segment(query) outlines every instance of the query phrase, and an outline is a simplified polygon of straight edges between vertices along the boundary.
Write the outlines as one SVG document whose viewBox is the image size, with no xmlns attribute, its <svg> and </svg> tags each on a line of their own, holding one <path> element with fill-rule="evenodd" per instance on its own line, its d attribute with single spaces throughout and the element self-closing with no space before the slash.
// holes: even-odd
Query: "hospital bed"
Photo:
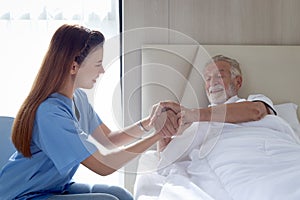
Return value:
<svg viewBox="0 0 300 200">
<path fill-rule="evenodd" d="M 204 84 L 201 74 L 202 69 L 212 56 L 220 54 L 234 58 L 239 61 L 243 75 L 243 84 L 238 96 L 246 98 L 251 94 L 263 94 L 273 100 L 278 116 L 268 116 L 259 121 L 236 124 L 206 122 L 194 123 L 180 136 L 176 136 L 163 152 L 159 154 L 153 149 L 142 154 L 140 158 L 134 192 L 135 198 L 139 200 L 154 199 L 176 199 L 225 200 L 290 199 L 300 199 L 300 147 L 299 143 L 300 129 L 299 120 L 300 112 L 297 108 L 300 103 L 300 94 L 299 90 L 300 82 L 300 50 L 300 46 L 226 45 L 180 45 L 151 44 L 143 46 L 142 55 L 142 109 L 143 117 L 147 116 L 152 105 L 162 100 L 173 100 L 189 108 L 196 108 L 209 106 L 204 89 Z"/>
</svg>

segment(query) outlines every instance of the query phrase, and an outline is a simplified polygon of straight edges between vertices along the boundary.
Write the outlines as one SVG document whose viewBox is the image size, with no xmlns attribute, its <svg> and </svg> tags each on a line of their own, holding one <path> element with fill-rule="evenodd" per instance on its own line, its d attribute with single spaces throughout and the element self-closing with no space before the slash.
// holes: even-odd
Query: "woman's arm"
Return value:
<svg viewBox="0 0 300 200">
<path fill-rule="evenodd" d="M 111 149 L 134 142 L 139 139 L 141 139 L 146 132 L 142 129 L 150 130 L 155 127 L 156 132 L 162 132 L 162 134 L 169 136 L 173 135 L 177 132 L 178 124 L 178 118 L 173 110 L 169 110 L 165 111 L 159 110 L 154 106 L 152 113 L 146 118 L 136 123 L 121 130 L 117 131 L 111 131 L 104 123 L 97 127 L 92 136 L 100 143 L 107 148 Z M 159 120 L 155 119 L 158 111 L 160 116 L 161 115 Z M 156 122 L 155 123 L 151 122 L 155 120 Z"/>
<path fill-rule="evenodd" d="M 142 120 L 142 127 L 147 128 L 155 127 L 155 133 L 144 138 L 137 142 L 133 143 L 125 148 L 114 151 L 105 155 L 100 152 L 99 150 L 94 153 L 83 161 L 81 163 L 91 170 L 101 175 L 108 175 L 114 172 L 123 166 L 128 162 L 139 155 L 150 147 L 158 141 L 166 137 L 170 137 L 175 134 L 176 134 L 178 126 L 178 120 L 177 113 L 170 109 L 168 110 L 163 108 L 161 103 L 154 106 L 150 115 L 144 120 Z M 111 146 L 123 144 L 129 141 L 132 141 L 141 136 L 144 132 L 141 127 L 135 124 L 123 130 L 115 132 L 111 132 L 104 124 L 101 124 L 93 134 L 96 139 L 106 146 Z"/>
<path fill-rule="evenodd" d="M 128 162 L 139 155 L 150 147 L 158 141 L 164 137 L 164 136 L 165 135 L 160 132 L 147 137 L 139 142 L 133 145 L 119 151 L 104 155 L 99 151 L 97 151 L 82 162 L 82 164 L 91 170 L 98 174 L 103 176 L 108 175 L 114 172 L 119 169 L 123 166 Z"/>
<path fill-rule="evenodd" d="M 124 145 L 137 140 L 140 139 L 145 132 L 141 130 L 137 124 L 132 125 L 128 127 L 123 130 L 115 131 L 111 131 L 103 122 L 99 127 L 98 126 L 92 135 L 97 141 L 107 148 L 112 149 L 116 147 Z M 142 120 L 141 124 L 142 123 L 144 124 L 148 123 L 148 120 Z M 145 125 L 145 127 L 149 127 L 147 126 Z"/>
</svg>

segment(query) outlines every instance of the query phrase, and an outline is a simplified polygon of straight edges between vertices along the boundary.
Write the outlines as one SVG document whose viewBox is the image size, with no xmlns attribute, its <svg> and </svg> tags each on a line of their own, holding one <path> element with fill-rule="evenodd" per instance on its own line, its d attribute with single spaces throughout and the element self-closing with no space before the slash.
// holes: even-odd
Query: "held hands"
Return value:
<svg viewBox="0 0 300 200">
<path fill-rule="evenodd" d="M 182 132 L 192 124 L 198 117 L 197 115 L 198 113 L 191 109 L 188 109 L 175 102 L 171 101 L 165 101 L 157 104 L 153 106 L 152 111 L 150 117 L 150 125 L 154 126 L 155 130 L 158 132 L 162 132 L 164 135 L 164 137 L 171 137 L 175 135 L 182 134 Z"/>
<path fill-rule="evenodd" d="M 166 102 L 161 102 L 153 106 L 152 111 L 150 115 L 150 125 L 154 126 L 155 129 L 157 133 L 162 135 L 162 139 L 159 141 L 158 146 L 158 151 L 162 151 L 172 139 L 173 136 L 182 134 L 184 131 L 186 129 L 191 125 L 193 121 L 192 120 L 193 116 L 192 115 L 192 110 L 186 108 L 175 102 L 169 101 L 164 101 Z"/>
<path fill-rule="evenodd" d="M 180 105 L 175 102 L 168 101 L 164 102 L 161 102 L 153 106 L 152 111 L 150 117 L 150 125 L 154 126 L 155 129 L 157 133 L 162 134 L 163 138 L 171 137 L 177 133 L 177 129 L 179 128 L 179 123 L 178 114 L 180 111 Z"/>
</svg>

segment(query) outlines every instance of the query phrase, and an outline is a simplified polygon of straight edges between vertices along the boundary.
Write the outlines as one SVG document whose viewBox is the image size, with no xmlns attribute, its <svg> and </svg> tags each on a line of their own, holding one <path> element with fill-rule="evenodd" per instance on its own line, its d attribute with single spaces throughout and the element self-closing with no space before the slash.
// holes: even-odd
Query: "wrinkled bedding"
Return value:
<svg viewBox="0 0 300 200">
<path fill-rule="evenodd" d="M 195 123 L 180 136 L 174 139 L 160 156 L 155 165 L 156 170 L 148 173 L 143 173 L 138 176 L 135 189 L 135 197 L 140 200 L 145 199 L 191 199 L 210 200 L 214 199 L 219 200 L 255 200 L 259 199 L 270 200 L 282 199 L 295 200 L 300 200 L 300 149 L 299 140 L 290 126 L 283 120 L 276 116 L 269 115 L 259 121 L 236 124 L 210 122 L 203 122 Z"/>
</svg>

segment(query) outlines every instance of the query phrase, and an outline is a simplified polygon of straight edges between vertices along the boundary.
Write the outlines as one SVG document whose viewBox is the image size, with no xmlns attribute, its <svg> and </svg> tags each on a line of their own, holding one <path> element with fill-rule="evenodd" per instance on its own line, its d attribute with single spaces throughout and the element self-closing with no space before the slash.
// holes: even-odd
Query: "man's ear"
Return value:
<svg viewBox="0 0 300 200">
<path fill-rule="evenodd" d="M 238 77 L 237 75 L 235 79 L 236 81 L 237 90 L 239 90 L 240 89 L 242 85 L 242 80 L 243 82 L 242 77 L 243 76 L 238 75 Z"/>
<path fill-rule="evenodd" d="M 78 70 L 79 70 L 79 66 L 77 62 L 73 61 L 72 66 L 71 64 L 70 74 L 72 75 L 77 74 Z"/>
</svg>

